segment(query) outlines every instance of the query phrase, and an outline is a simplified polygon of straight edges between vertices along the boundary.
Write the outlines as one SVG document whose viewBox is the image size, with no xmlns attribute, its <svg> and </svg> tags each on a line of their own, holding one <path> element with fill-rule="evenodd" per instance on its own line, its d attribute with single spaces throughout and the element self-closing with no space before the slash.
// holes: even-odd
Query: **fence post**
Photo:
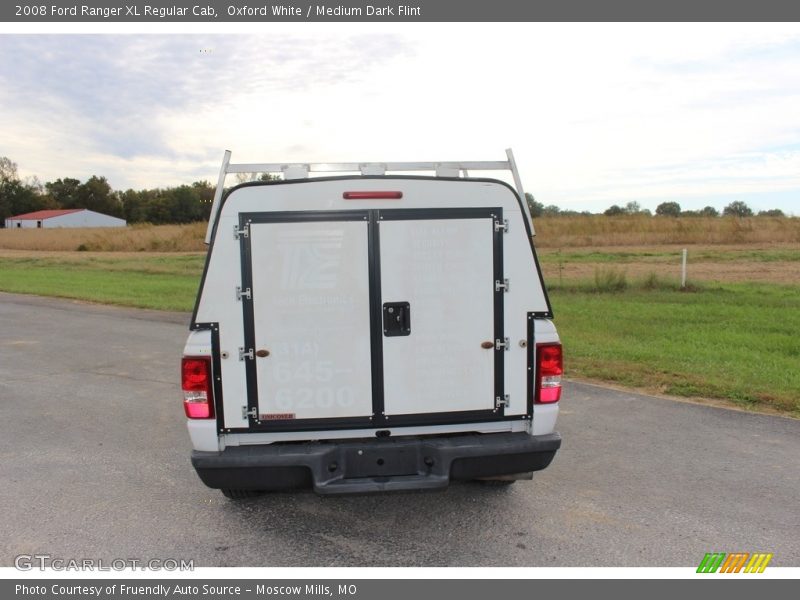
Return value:
<svg viewBox="0 0 800 600">
<path fill-rule="evenodd" d="M 681 289 L 685 289 L 686 285 L 687 269 L 687 249 L 684 248 L 682 251 L 682 256 L 681 279 Z"/>
</svg>

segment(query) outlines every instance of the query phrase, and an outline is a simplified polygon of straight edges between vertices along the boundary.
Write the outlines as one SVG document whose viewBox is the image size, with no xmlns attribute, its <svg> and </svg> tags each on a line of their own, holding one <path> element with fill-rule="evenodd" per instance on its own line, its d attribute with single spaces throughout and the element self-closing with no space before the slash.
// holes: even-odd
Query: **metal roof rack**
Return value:
<svg viewBox="0 0 800 600">
<path fill-rule="evenodd" d="M 512 150 L 506 149 L 506 161 L 455 161 L 433 162 L 384 162 L 306 163 L 249 163 L 231 164 L 231 150 L 225 151 L 213 202 L 211 209 L 211 214 L 205 238 L 206 244 L 210 243 L 211 235 L 222 196 L 226 175 L 233 173 L 259 173 L 282 174 L 285 180 L 303 179 L 308 178 L 310 173 L 359 173 L 364 176 L 385 175 L 389 172 L 409 172 L 432 171 L 439 177 L 468 177 L 468 171 L 481 171 L 502 170 L 511 172 L 527 218 L 533 233 L 533 224 Z"/>
</svg>

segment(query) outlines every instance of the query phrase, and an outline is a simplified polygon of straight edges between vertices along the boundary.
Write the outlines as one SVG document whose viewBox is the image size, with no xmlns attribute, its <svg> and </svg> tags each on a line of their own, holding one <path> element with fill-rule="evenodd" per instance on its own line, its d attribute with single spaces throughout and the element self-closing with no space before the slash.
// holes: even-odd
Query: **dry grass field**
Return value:
<svg viewBox="0 0 800 600">
<path fill-rule="evenodd" d="M 206 247 L 203 241 L 206 229 L 206 223 L 194 223 L 186 225 L 163 225 L 137 224 L 122 228 L 28 229 L 0 229 L 0 249 L 26 251 L 55 251 L 146 252 L 178 252 L 205 251 Z"/>
<path fill-rule="evenodd" d="M 751 217 L 747 218 L 721 217 L 686 217 L 682 218 L 635 216 L 624 216 L 608 217 L 596 215 L 587 216 L 543 218 L 535 220 L 537 246 L 541 248 L 575 248 L 619 246 L 761 244 L 791 243 L 800 244 L 800 218 Z"/>
<path fill-rule="evenodd" d="M 745 245 L 800 244 L 800 218 L 751 217 L 747 218 L 709 218 L 705 217 L 673 218 L 638 216 L 607 217 L 599 216 L 587 216 L 542 218 L 535 221 L 537 247 L 544 249 L 598 248 L 685 245 Z M 205 222 L 185 225 L 160 225 L 139 224 L 120 229 L 0 229 L 0 249 L 48 251 L 173 252 L 204 251 Z"/>
</svg>

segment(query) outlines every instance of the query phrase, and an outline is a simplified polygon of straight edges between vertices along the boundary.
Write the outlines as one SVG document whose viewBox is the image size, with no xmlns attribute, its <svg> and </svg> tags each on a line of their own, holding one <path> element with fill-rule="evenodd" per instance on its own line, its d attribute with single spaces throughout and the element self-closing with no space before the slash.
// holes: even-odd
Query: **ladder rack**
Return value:
<svg viewBox="0 0 800 600">
<path fill-rule="evenodd" d="M 491 171 L 496 170 L 511 171 L 516 189 L 521 199 L 525 214 L 533 233 L 533 224 L 512 150 L 506 149 L 506 161 L 460 161 L 438 162 L 392 162 L 298 163 L 249 163 L 231 164 L 231 150 L 225 151 L 211 210 L 211 214 L 204 242 L 209 243 L 223 193 L 225 179 L 228 174 L 243 173 L 259 173 L 282 174 L 284 179 L 291 180 L 308 178 L 310 173 L 359 173 L 363 176 L 385 175 L 389 172 L 409 172 L 432 171 L 439 177 L 467 177 L 469 171 Z"/>
</svg>

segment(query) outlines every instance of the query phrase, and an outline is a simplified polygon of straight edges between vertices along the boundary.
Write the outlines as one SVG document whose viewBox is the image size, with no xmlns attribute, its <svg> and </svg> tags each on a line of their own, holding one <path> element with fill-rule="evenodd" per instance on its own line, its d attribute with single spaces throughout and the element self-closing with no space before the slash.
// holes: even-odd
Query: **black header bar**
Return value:
<svg viewBox="0 0 800 600">
<path fill-rule="evenodd" d="M 38 23 L 109 22 L 119 23 L 130 22 L 210 23 L 221 22 L 251 23 L 256 22 L 558 22 L 566 21 L 597 22 L 633 22 L 656 21 L 687 22 L 747 22 L 800 21 L 800 3 L 783 0 L 450 0 L 365 1 L 361 0 L 308 1 L 210 0 L 193 2 L 150 0 L 143 2 L 136 0 L 43 0 L 39 2 L 19 0 L 15 2 L 0 4 L 0 22 Z"/>
</svg>

